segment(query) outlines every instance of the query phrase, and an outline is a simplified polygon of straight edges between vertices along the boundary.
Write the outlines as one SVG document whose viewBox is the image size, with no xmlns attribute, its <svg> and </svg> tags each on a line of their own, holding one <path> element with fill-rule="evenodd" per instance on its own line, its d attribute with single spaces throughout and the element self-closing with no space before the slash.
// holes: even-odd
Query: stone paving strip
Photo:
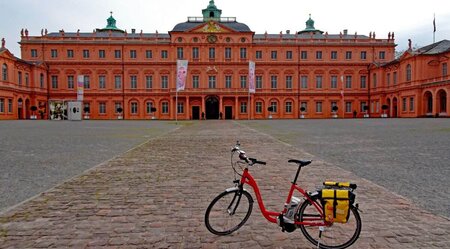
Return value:
<svg viewBox="0 0 450 249">
<path fill-rule="evenodd" d="M 222 248 L 314 248 L 299 232 L 283 233 L 276 224 L 268 223 L 261 215 L 256 204 L 248 222 L 239 230 L 231 235 L 219 237 L 208 232 L 204 225 L 204 213 L 211 200 L 226 188 L 232 186 L 233 174 L 230 164 L 230 149 L 238 139 L 248 155 L 268 162 L 267 166 L 258 166 L 250 169 L 260 186 L 266 207 L 272 210 L 281 210 L 296 168 L 286 162 L 289 158 L 306 159 L 311 156 L 302 150 L 281 142 L 268 135 L 256 131 L 232 121 L 204 121 L 184 126 L 166 135 L 152 139 L 147 143 L 97 166 L 81 175 L 63 183 L 0 215 L 0 248 Z M 314 161 L 311 165 L 302 170 L 299 185 L 312 190 L 326 179 L 351 181 L 358 184 L 357 199 L 362 211 L 363 230 L 360 238 L 352 248 L 447 248 L 450 243 L 450 221 L 420 209 L 403 197 L 394 194 L 379 186 L 332 165 L 333 162 Z"/>
</svg>

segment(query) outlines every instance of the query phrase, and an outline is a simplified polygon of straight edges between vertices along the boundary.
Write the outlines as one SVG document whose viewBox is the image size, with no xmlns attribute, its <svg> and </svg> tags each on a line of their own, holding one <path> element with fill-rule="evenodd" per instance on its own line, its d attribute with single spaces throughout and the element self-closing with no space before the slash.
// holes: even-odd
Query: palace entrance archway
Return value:
<svg viewBox="0 0 450 249">
<path fill-rule="evenodd" d="M 205 100 L 205 115 L 206 119 L 218 119 L 219 117 L 219 101 L 217 96 L 207 96 Z"/>
</svg>

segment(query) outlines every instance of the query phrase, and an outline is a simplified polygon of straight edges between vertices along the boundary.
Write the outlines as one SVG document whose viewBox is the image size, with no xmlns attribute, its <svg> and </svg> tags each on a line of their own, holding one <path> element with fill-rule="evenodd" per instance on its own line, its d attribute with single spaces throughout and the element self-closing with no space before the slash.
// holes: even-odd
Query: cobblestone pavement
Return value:
<svg viewBox="0 0 450 249">
<path fill-rule="evenodd" d="M 348 170 L 359 176 L 374 182 L 413 201 L 422 207 L 432 212 L 450 218 L 450 119 L 343 119 L 339 120 L 273 120 L 269 122 L 259 121 L 244 122 L 249 126 L 271 135 L 285 142 L 300 148 L 314 155 L 314 159 L 321 159 Z"/>
<path fill-rule="evenodd" d="M 266 222 L 260 214 L 257 205 L 246 225 L 232 235 L 219 237 L 209 233 L 203 223 L 204 213 L 210 201 L 226 188 L 232 186 L 233 174 L 229 162 L 229 150 L 238 139 L 248 155 L 268 162 L 267 166 L 255 167 L 251 171 L 259 183 L 266 206 L 270 209 L 277 210 L 281 209 L 296 167 L 286 163 L 288 158 L 309 158 L 313 157 L 300 149 L 279 141 L 270 136 L 246 127 L 232 121 L 203 121 L 184 126 L 165 135 L 151 139 L 147 143 L 97 166 L 81 175 L 43 193 L 31 200 L 0 215 L 0 248 L 64 248 L 68 247 L 83 248 L 313 248 L 300 232 L 284 233 L 274 224 Z M 450 241 L 450 221 L 440 216 L 436 216 L 419 208 L 406 199 L 352 173 L 322 161 L 318 160 L 303 170 L 299 184 L 311 190 L 325 179 L 349 180 L 358 184 L 357 200 L 362 210 L 363 232 L 353 248 L 448 248 Z"/>
<path fill-rule="evenodd" d="M 58 184 L 63 181 L 81 173 L 85 170 L 128 150 L 146 141 L 150 138 L 160 135 L 177 127 L 174 122 L 132 121 L 84 121 L 80 122 L 62 121 L 24 120 L 20 121 L 0 121 L 0 212 Z"/>
</svg>

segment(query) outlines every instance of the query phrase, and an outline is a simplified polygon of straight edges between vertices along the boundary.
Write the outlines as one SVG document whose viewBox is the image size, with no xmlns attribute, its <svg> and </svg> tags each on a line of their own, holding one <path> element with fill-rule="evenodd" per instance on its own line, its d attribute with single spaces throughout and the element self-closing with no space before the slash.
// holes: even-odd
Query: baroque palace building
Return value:
<svg viewBox="0 0 450 249">
<path fill-rule="evenodd" d="M 450 81 L 447 70 L 450 53 L 450 41 L 444 40 L 416 50 L 409 48 L 400 58 L 395 58 L 394 32 L 387 34 L 387 39 L 377 38 L 374 31 L 369 36 L 349 33 L 345 30 L 338 34 L 329 34 L 315 28 L 311 17 L 307 20 L 305 30 L 275 34 L 255 34 L 246 24 L 240 23 L 233 17 L 222 17 L 221 12 L 211 0 L 207 8 L 202 10 L 203 17 L 189 17 L 186 22 L 180 23 L 167 33 L 145 33 L 133 29 L 129 32 L 118 28 L 112 14 L 107 20 L 107 26 L 89 33 L 60 31 L 53 33 L 42 30 L 40 36 L 30 36 L 27 30 L 22 30 L 20 43 L 22 58 L 17 58 L 10 53 L 3 39 L 0 51 L 0 119 L 59 119 L 67 116 L 67 102 L 77 101 L 77 78 L 83 76 L 83 117 L 93 119 L 212 119 L 267 119 L 304 118 L 401 117 L 447 116 L 449 103 Z M 177 63 L 179 59 L 188 60 L 187 81 L 184 91 L 176 91 L 176 79 Z M 249 61 L 255 61 L 256 93 L 248 94 Z"/>
</svg>

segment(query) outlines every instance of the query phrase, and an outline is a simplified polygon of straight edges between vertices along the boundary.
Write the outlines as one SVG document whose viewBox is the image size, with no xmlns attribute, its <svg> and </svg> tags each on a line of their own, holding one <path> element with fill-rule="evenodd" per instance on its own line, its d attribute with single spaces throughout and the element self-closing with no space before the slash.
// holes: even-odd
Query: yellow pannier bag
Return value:
<svg viewBox="0 0 450 249">
<path fill-rule="evenodd" d="M 327 222 L 331 222 L 346 223 L 348 220 L 350 212 L 350 206 L 354 200 L 354 194 L 350 190 L 344 189 L 322 189 L 321 192 L 322 204 L 323 204 L 325 219 Z"/>
</svg>

